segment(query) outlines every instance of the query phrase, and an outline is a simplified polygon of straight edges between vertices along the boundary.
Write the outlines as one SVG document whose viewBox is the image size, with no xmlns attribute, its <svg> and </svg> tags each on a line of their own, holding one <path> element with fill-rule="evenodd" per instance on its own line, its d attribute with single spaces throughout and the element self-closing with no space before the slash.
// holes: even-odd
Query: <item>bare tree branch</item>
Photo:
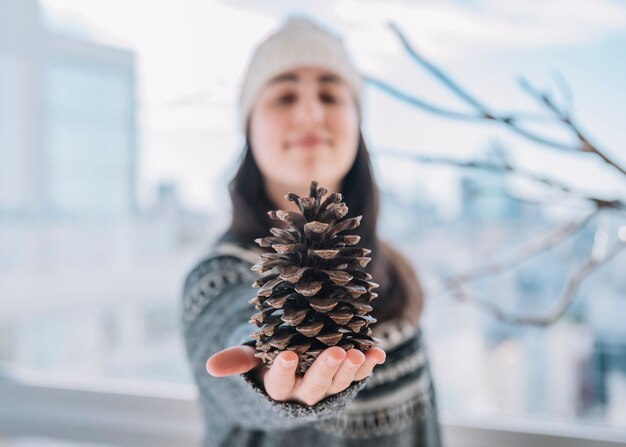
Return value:
<svg viewBox="0 0 626 447">
<path fill-rule="evenodd" d="M 429 156 L 386 150 L 380 154 L 410 159 L 421 163 L 442 164 L 462 168 L 479 169 L 507 175 L 516 175 L 562 193 L 567 196 L 591 202 L 595 210 L 580 220 L 568 223 L 525 245 L 508 257 L 483 265 L 468 273 L 456 275 L 444 281 L 445 287 L 457 299 L 475 303 L 501 320 L 511 323 L 544 326 L 554 323 L 563 315 L 573 300 L 581 282 L 599 266 L 609 261 L 626 246 L 626 241 L 620 230 L 618 242 L 600 256 L 594 249 L 589 258 L 570 274 L 564 288 L 549 312 L 544 315 L 519 315 L 508 313 L 494 303 L 472 297 L 466 293 L 465 286 L 482 277 L 500 274 L 517 266 L 530 258 L 548 250 L 576 234 L 595 216 L 605 210 L 626 211 L 626 203 L 618 199 L 603 199 L 575 189 L 555 179 L 546 177 L 513 165 L 506 153 L 499 147 L 491 147 L 498 162 L 483 160 L 461 160 L 438 156 Z M 513 113 L 509 114 L 496 114 L 441 70 L 418 53 L 394 23 L 389 23 L 389 27 L 397 35 L 408 55 L 465 103 L 472 108 L 474 112 L 461 112 L 427 102 L 377 79 L 366 77 L 367 81 L 393 97 L 434 114 L 449 118 L 473 122 L 486 120 L 497 122 L 506 126 L 513 132 L 545 147 L 573 152 L 593 154 L 626 177 L 626 169 L 591 142 L 572 117 L 573 103 L 570 89 L 560 75 L 556 80 L 562 97 L 563 107 L 559 107 L 548 93 L 539 91 L 522 78 L 519 82 L 522 89 L 550 113 L 547 117 L 536 114 Z M 576 138 L 577 142 L 569 144 L 553 140 L 520 127 L 520 123 L 531 121 L 551 122 L 563 125 Z"/>
<path fill-rule="evenodd" d="M 482 121 L 487 118 L 484 115 L 472 114 L 450 110 L 442 107 L 436 106 L 421 99 L 419 99 L 400 90 L 384 82 L 368 76 L 364 76 L 366 82 L 377 87 L 391 96 L 401 100 L 409 104 L 420 108 L 433 114 L 455 119 L 467 121 Z"/>
<path fill-rule="evenodd" d="M 512 131 L 521 135 L 537 143 L 549 146 L 558 149 L 573 151 L 578 150 L 575 147 L 545 138 L 534 134 L 521 128 L 516 124 L 523 119 L 520 114 L 500 116 L 489 111 L 488 108 L 481 103 L 455 82 L 441 70 L 421 56 L 408 41 L 404 34 L 392 21 L 387 24 L 395 33 L 401 42 L 405 50 L 413 60 L 423 67 L 432 74 L 459 97 L 478 111 L 479 115 L 467 115 L 430 105 L 429 111 L 433 111 L 433 109 L 438 109 L 440 114 L 453 118 L 474 119 L 478 118 L 484 120 L 488 120 L 495 121 L 510 127 Z M 424 101 L 413 97 L 383 82 L 367 76 L 366 80 L 400 99 L 408 102 L 419 107 Z"/>
<path fill-rule="evenodd" d="M 498 274 L 508 270 L 539 254 L 549 250 L 578 232 L 595 216 L 600 212 L 597 208 L 596 210 L 581 219 L 567 223 L 557 228 L 524 246 L 517 252 L 498 261 L 487 264 L 467 273 L 455 275 L 445 281 L 449 289 L 454 289 L 459 288 L 470 282 L 474 281 L 482 277 Z"/>
<path fill-rule="evenodd" d="M 540 98 L 541 102 L 559 118 L 579 140 L 580 144 L 580 150 L 583 152 L 593 153 L 602 159 L 606 163 L 618 170 L 621 174 L 626 175 L 626 170 L 611 159 L 602 151 L 598 149 L 595 145 L 591 144 L 588 138 L 583 133 L 579 126 L 574 124 L 570 114 L 558 108 L 558 107 L 552 100 L 548 94 L 539 92 L 538 90 L 531 86 L 528 81 L 522 80 L 521 84 L 524 89 L 537 98 Z"/>
<path fill-rule="evenodd" d="M 434 105 L 406 93 L 380 80 L 367 76 L 365 78 L 368 83 L 377 87 L 391 96 L 401 100 L 411 105 L 421 108 L 425 111 L 450 118 L 467 121 L 482 121 L 486 120 L 493 121 L 506 125 L 513 131 L 536 143 L 567 151 L 576 151 L 579 149 L 574 146 L 550 140 L 534 134 L 519 127 L 515 122 L 522 121 L 521 117 L 512 115 L 502 116 L 498 116 L 484 110 L 482 110 L 477 114 L 471 114 L 459 112 Z"/>
<path fill-rule="evenodd" d="M 508 126 L 510 130 L 530 140 L 548 147 L 569 151 L 592 153 L 626 176 L 626 170 L 591 143 L 578 126 L 574 124 L 570 114 L 557 107 L 547 94 L 541 93 L 531 87 L 529 83 L 523 79 L 520 81 L 521 87 L 550 110 L 558 121 L 564 124 L 576 137 L 579 143 L 579 147 L 549 139 L 520 127 L 518 123 L 526 118 L 521 114 L 498 115 L 492 112 L 483 104 L 454 81 L 440 69 L 420 55 L 408 41 L 404 34 L 395 23 L 389 21 L 388 26 L 397 36 L 410 57 L 429 72 L 460 98 L 475 109 L 479 113 L 473 114 L 458 112 L 434 105 L 399 90 L 384 82 L 370 77 L 365 77 L 368 82 L 395 97 L 403 101 L 433 113 L 451 118 L 460 119 L 468 121 L 483 120 L 494 121 Z M 567 92 L 564 85 L 562 91 Z"/>
<path fill-rule="evenodd" d="M 604 257 L 600 259 L 592 257 L 577 268 L 569 277 L 562 292 L 550 310 L 543 315 L 521 314 L 508 313 L 499 306 L 494 303 L 468 295 L 462 288 L 458 288 L 452 291 L 454 297 L 458 300 L 475 304 L 502 321 L 513 324 L 523 325 L 547 326 L 556 322 L 565 312 L 574 299 L 577 291 L 581 282 L 600 266 L 606 263 L 626 247 L 626 242 L 622 241 L 618 241 L 609 249 Z"/>
<path fill-rule="evenodd" d="M 564 110 L 567 110 L 571 118 L 574 110 L 573 97 L 571 89 L 569 85 L 563 76 L 560 72 L 556 72 L 553 76 L 561 95 L 561 98 Z"/>
<path fill-rule="evenodd" d="M 425 164 L 439 164 L 462 168 L 476 169 L 499 173 L 516 175 L 544 185 L 548 187 L 557 189 L 562 192 L 590 202 L 599 208 L 607 208 L 619 210 L 626 210 L 626 203 L 618 199 L 606 199 L 590 196 L 583 192 L 574 190 L 573 188 L 555 179 L 541 176 L 533 172 L 516 167 L 507 162 L 499 163 L 495 163 L 485 160 L 461 160 L 450 157 L 442 156 L 434 156 L 411 153 L 390 149 L 380 149 L 380 155 L 402 158 Z"/>
<path fill-rule="evenodd" d="M 395 32 L 409 56 L 414 60 L 432 74 L 443 83 L 453 92 L 462 99 L 477 109 L 486 112 L 487 108 L 475 98 L 463 89 L 447 75 L 441 70 L 433 64 L 428 61 L 419 54 L 408 41 L 408 40 L 395 23 L 391 22 L 388 22 L 388 26 Z"/>
</svg>

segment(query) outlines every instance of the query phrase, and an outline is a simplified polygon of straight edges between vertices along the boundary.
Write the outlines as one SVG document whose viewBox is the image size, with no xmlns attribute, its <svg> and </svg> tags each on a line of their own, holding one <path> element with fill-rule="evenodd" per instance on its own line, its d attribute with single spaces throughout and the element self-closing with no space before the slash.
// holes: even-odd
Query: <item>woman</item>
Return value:
<svg viewBox="0 0 626 447">
<path fill-rule="evenodd" d="M 339 38 L 304 18 L 293 18 L 256 48 L 242 83 L 239 109 L 246 145 L 239 169 L 230 185 L 233 213 L 231 225 L 211 250 L 192 270 L 184 283 L 183 316 L 185 343 L 199 389 L 206 425 L 205 446 L 440 446 L 435 394 L 419 326 L 423 297 L 415 274 L 404 256 L 377 238 L 378 193 L 361 130 L 362 83 Z M 270 368 L 259 361 L 249 335 L 256 329 L 247 321 L 256 310 L 248 301 L 257 292 L 250 286 L 259 276 L 250 269 L 263 251 L 253 240 L 268 235 L 274 223 L 266 214 L 269 209 L 298 210 L 283 197 L 288 191 L 307 197 L 311 179 L 333 192 L 340 192 L 352 215 L 363 215 L 360 227 L 352 231 L 361 236 L 360 246 L 372 249 L 372 260 L 366 269 L 380 285 L 378 298 L 372 302 L 373 334 L 382 344 L 363 353 L 334 346 L 321 353 L 304 376 L 295 375 L 298 355 L 291 351 L 282 352 Z"/>
</svg>

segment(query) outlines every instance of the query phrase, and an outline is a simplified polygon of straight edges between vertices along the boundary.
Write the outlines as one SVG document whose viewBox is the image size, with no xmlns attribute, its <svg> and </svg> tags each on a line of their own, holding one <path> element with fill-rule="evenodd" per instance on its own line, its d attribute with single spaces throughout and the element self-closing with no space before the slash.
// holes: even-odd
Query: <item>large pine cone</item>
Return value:
<svg viewBox="0 0 626 447">
<path fill-rule="evenodd" d="M 330 194 L 321 204 L 321 199 L 328 191 L 313 181 L 310 187 L 310 197 L 302 198 L 291 192 L 284 197 L 297 204 L 301 213 L 279 210 L 267 212 L 271 219 L 282 221 L 283 228 L 271 228 L 272 236 L 254 240 L 261 247 L 271 247 L 277 252 L 260 254 L 261 262 L 251 268 L 258 273 L 271 272 L 257 280 L 252 286 L 260 289 L 250 302 L 260 311 L 249 320 L 261 329 L 250 336 L 256 341 L 256 356 L 270 366 L 278 354 L 287 349 L 299 354 L 298 374 L 304 374 L 319 354 L 329 347 L 337 345 L 346 351 L 355 348 L 365 351 L 377 345 L 380 340 L 370 336 L 372 332 L 368 326 L 377 320 L 369 315 L 373 308 L 368 303 L 378 295 L 370 290 L 379 287 L 363 269 L 369 262 L 370 249 L 350 247 L 358 243 L 361 236 L 338 234 L 358 227 L 362 216 L 347 218 L 348 208 L 339 193 Z"/>
</svg>

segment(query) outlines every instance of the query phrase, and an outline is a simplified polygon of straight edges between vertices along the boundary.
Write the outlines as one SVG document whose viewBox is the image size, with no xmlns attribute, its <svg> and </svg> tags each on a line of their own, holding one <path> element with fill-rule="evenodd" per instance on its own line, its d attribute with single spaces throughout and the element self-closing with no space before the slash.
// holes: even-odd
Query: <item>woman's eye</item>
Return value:
<svg viewBox="0 0 626 447">
<path fill-rule="evenodd" d="M 281 104 L 288 104 L 294 102 L 295 98 L 295 95 L 291 94 L 287 94 L 280 97 L 279 96 L 278 102 Z"/>
<path fill-rule="evenodd" d="M 320 97 L 323 102 L 330 103 L 334 103 L 336 102 L 336 98 L 332 95 L 328 94 L 324 94 L 320 95 Z"/>
</svg>

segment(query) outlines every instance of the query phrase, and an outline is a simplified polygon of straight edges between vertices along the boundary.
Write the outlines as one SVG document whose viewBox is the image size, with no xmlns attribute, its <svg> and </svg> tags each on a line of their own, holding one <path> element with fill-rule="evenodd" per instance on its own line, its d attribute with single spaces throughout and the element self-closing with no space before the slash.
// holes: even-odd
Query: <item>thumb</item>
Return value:
<svg viewBox="0 0 626 447">
<path fill-rule="evenodd" d="M 253 355 L 257 352 L 253 347 L 249 346 L 240 345 L 231 347 L 216 353 L 209 358 L 206 364 L 206 369 L 208 373 L 216 377 L 220 377 L 247 372 L 257 366 L 261 360 Z"/>
</svg>

